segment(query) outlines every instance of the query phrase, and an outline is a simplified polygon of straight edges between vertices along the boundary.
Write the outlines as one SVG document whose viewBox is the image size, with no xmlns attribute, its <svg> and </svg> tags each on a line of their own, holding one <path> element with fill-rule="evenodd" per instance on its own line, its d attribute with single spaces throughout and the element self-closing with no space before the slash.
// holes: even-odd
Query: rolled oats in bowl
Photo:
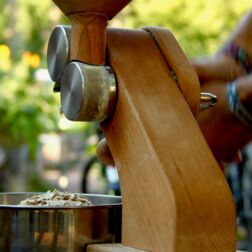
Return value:
<svg viewBox="0 0 252 252">
<path fill-rule="evenodd" d="M 49 191 L 43 194 L 34 195 L 31 197 L 21 201 L 18 205 L 23 206 L 39 206 L 58 207 L 65 207 L 88 206 L 93 204 L 87 199 L 87 198 L 82 195 L 78 193 L 61 192 L 57 190 L 53 190 L 55 191 Z"/>
</svg>

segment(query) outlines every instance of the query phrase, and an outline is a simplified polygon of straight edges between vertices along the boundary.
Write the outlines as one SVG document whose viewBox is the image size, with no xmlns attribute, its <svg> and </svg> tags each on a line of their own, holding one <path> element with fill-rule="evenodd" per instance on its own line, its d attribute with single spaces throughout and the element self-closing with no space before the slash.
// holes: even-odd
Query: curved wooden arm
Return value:
<svg viewBox="0 0 252 252">
<path fill-rule="evenodd" d="M 147 31 L 111 30 L 108 33 L 108 50 L 110 63 L 116 74 L 119 94 L 116 110 L 110 121 L 104 122 L 102 126 L 117 167 L 119 171 L 122 192 L 123 206 L 123 229 L 122 238 L 125 246 L 151 251 L 166 252 L 202 251 L 206 252 L 219 251 L 234 252 L 236 245 L 235 213 L 232 196 L 225 179 L 210 151 L 187 104 L 184 99 L 177 84 L 168 71 L 167 64 L 155 42 Z"/>
</svg>

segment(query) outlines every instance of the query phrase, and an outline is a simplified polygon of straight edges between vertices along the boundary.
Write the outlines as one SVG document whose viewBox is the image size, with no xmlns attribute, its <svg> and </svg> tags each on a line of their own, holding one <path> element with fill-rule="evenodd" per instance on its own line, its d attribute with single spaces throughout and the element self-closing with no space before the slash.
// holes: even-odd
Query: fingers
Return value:
<svg viewBox="0 0 252 252">
<path fill-rule="evenodd" d="M 239 97 L 240 102 L 244 105 L 249 112 L 252 113 L 252 74 L 247 74 L 249 75 L 244 76 L 241 78 L 237 79 L 238 84 L 237 85 L 237 90 Z"/>
<path fill-rule="evenodd" d="M 245 74 L 246 74 L 245 70 L 235 62 L 232 58 L 225 56 L 219 56 L 218 58 L 212 59 L 206 59 L 198 61 L 193 61 L 192 64 L 198 76 L 201 83 L 207 81 L 215 80 L 219 80 L 228 82 L 233 80 Z"/>
<path fill-rule="evenodd" d="M 98 159 L 106 164 L 110 165 L 115 166 L 115 163 L 112 155 L 105 139 L 105 138 L 103 139 L 98 143 L 96 152 L 97 154 Z"/>
<path fill-rule="evenodd" d="M 252 137 L 251 127 L 248 127 L 233 114 L 230 110 L 227 100 L 227 96 L 226 92 L 227 83 L 218 81 L 211 81 L 204 84 L 203 88 L 214 94 L 218 97 L 218 102 L 215 106 L 208 110 L 203 111 L 198 114 L 197 121 L 206 140 L 209 146 L 215 157 L 218 161 L 222 161 L 227 162 L 237 161 L 239 156 L 237 155 L 238 151 L 251 141 Z M 246 100 L 248 104 L 248 102 L 252 100 L 248 98 L 250 94 L 248 93 L 252 94 L 252 76 L 247 75 L 237 79 L 238 83 L 238 90 L 240 102 L 245 105 Z M 246 106 L 246 109 L 250 112 L 248 108 L 252 106 Z"/>
</svg>

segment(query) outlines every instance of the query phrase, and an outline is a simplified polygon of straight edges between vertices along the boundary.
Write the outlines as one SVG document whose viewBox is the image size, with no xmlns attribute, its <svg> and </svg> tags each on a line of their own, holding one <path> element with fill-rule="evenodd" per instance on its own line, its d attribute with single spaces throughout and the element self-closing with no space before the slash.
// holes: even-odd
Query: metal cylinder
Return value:
<svg viewBox="0 0 252 252">
<path fill-rule="evenodd" d="M 70 26 L 59 25 L 54 28 L 52 32 L 48 43 L 47 54 L 47 62 L 49 74 L 52 80 L 58 83 L 59 83 L 61 78 L 64 71 L 65 66 L 69 63 L 70 59 L 71 38 L 71 26 Z"/>
<path fill-rule="evenodd" d="M 70 62 L 65 69 L 61 81 L 61 104 L 63 113 L 69 120 L 80 121 L 93 121 L 100 122 L 108 118 L 114 109 L 116 101 L 116 83 L 114 75 L 109 67 L 102 66 L 90 65 L 79 62 Z"/>
</svg>

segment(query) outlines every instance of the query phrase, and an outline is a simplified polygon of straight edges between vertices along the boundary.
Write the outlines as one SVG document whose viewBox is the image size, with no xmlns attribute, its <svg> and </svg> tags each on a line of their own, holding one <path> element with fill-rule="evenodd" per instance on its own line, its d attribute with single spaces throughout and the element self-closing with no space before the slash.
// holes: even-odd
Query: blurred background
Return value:
<svg viewBox="0 0 252 252">
<path fill-rule="evenodd" d="M 53 93 L 53 84 L 50 79 L 47 70 L 46 59 L 47 43 L 51 32 L 56 24 L 68 24 L 68 20 L 64 17 L 52 1 L 48 0 L 39 1 L 35 0 L 0 0 L 0 64 L 0 191 L 40 191 L 51 190 L 55 188 L 76 192 L 84 192 L 114 194 L 120 195 L 119 179 L 115 168 L 103 165 L 95 158 L 95 147 L 102 135 L 98 125 L 94 123 L 73 123 L 68 121 L 60 113 L 59 95 Z M 135 0 L 124 9 L 109 25 L 113 27 L 138 28 L 151 25 L 166 27 L 172 31 L 186 54 L 190 58 L 213 55 L 225 40 L 230 32 L 241 17 L 251 6 L 251 1 L 229 0 Z M 238 164 L 227 164 L 226 175 L 234 195 L 238 213 L 238 246 L 242 249 L 247 247 L 251 236 L 252 202 L 252 148 L 249 144 L 243 151 L 243 162 Z"/>
</svg>

